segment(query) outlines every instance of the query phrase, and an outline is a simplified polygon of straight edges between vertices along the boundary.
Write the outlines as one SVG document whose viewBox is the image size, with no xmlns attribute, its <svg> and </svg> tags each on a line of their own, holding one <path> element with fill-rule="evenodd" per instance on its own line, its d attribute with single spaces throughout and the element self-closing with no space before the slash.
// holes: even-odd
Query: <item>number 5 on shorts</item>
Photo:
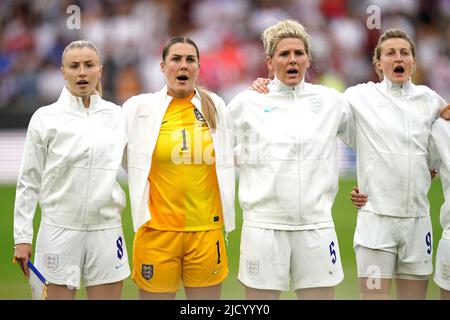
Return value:
<svg viewBox="0 0 450 320">
<path fill-rule="evenodd" d="M 337 259 L 336 256 L 336 252 L 334 248 L 334 241 L 332 241 L 329 246 L 330 256 L 332 257 L 331 261 L 334 265 L 335 264 Z"/>
</svg>

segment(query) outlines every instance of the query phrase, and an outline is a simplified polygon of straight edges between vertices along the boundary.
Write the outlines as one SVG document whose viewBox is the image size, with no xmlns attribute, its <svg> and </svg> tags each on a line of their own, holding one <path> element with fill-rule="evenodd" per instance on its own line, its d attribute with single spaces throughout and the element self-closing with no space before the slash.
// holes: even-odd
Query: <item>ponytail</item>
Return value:
<svg viewBox="0 0 450 320">
<path fill-rule="evenodd" d="M 207 91 L 201 87 L 197 85 L 195 87 L 196 89 L 199 93 L 201 101 L 202 111 L 205 118 L 210 128 L 211 129 L 215 130 L 217 127 L 217 110 L 213 100 Z"/>
</svg>

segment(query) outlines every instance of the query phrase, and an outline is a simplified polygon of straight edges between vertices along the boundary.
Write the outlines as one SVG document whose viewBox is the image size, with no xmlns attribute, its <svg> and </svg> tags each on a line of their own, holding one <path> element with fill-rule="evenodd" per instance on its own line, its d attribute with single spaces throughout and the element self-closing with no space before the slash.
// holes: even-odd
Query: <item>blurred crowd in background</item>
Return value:
<svg viewBox="0 0 450 320">
<path fill-rule="evenodd" d="M 200 81 L 203 86 L 218 93 L 227 103 L 236 94 L 249 86 L 256 77 L 267 77 L 267 71 L 260 33 L 268 26 L 287 17 L 294 18 L 303 24 L 312 37 L 312 66 L 308 74 L 308 82 L 325 84 L 342 91 L 347 86 L 378 79 L 371 64 L 373 49 L 380 34 L 389 27 L 403 28 L 416 41 L 418 68 L 413 78 L 416 83 L 429 85 L 446 100 L 450 101 L 450 0 L 251 0 L 36 0 L 0 0 L 0 128 L 15 127 L 26 127 L 30 116 L 38 107 L 56 100 L 64 83 L 60 70 L 62 49 L 72 40 L 81 39 L 91 40 L 100 49 L 103 68 L 103 85 L 105 98 L 120 104 L 134 94 L 159 90 L 164 82 L 160 67 L 162 46 L 172 35 L 189 35 L 200 47 Z M 69 29 L 66 22 L 72 13 L 66 10 L 71 5 L 77 5 L 81 10 L 81 29 Z M 380 8 L 381 29 L 369 29 L 365 23 L 372 13 L 366 11 L 371 4 Z"/>
</svg>

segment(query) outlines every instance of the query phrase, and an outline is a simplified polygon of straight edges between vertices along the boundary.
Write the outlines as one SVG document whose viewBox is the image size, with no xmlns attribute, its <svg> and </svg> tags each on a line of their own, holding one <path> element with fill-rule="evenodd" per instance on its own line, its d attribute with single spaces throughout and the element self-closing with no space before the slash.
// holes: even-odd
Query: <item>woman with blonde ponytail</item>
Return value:
<svg viewBox="0 0 450 320">
<path fill-rule="evenodd" d="M 222 283 L 229 273 L 225 243 L 222 228 L 228 233 L 235 228 L 234 190 L 235 186 L 232 144 L 231 124 L 224 101 L 213 93 L 207 91 L 196 84 L 200 66 L 198 48 L 192 40 L 186 37 L 174 37 L 168 41 L 163 50 L 161 68 L 166 80 L 166 86 L 159 92 L 139 95 L 131 98 L 123 105 L 127 116 L 129 140 L 126 153 L 129 187 L 134 228 L 136 232 L 134 241 L 132 278 L 138 286 L 140 299 L 174 299 L 181 283 L 185 287 L 186 299 L 220 299 Z"/>
<path fill-rule="evenodd" d="M 14 214 L 14 235 L 15 245 L 14 258 L 19 264 L 25 276 L 29 277 L 28 261 L 32 256 L 33 222 L 37 202 L 40 206 L 42 218 L 36 241 L 35 259 L 34 263 L 50 284 L 47 291 L 47 299 L 74 299 L 82 277 L 85 283 L 88 299 L 121 299 L 122 281 L 130 275 L 126 247 L 122 229 L 121 212 L 126 203 L 125 194 L 116 180 L 126 142 L 126 134 L 122 110 L 119 106 L 100 98 L 102 92 L 100 81 L 102 70 L 99 52 L 90 41 L 79 40 L 69 44 L 63 52 L 61 71 L 67 83 L 56 103 L 38 109 L 31 118 L 27 133 L 25 148 L 17 184 Z"/>
</svg>

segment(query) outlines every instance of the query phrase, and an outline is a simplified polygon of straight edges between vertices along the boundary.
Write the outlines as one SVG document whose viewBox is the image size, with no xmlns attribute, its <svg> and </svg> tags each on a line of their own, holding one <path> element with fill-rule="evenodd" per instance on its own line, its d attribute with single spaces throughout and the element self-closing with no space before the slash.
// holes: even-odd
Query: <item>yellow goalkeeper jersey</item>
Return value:
<svg viewBox="0 0 450 320">
<path fill-rule="evenodd" d="M 169 105 L 164 117 L 152 158 L 152 164 L 148 179 L 150 183 L 150 200 L 149 207 L 153 218 L 145 225 L 154 229 L 172 231 L 200 231 L 221 228 L 223 223 L 220 194 L 215 167 L 215 154 L 212 140 L 207 123 L 202 115 L 191 102 L 192 96 L 182 99 L 173 98 Z"/>
</svg>

